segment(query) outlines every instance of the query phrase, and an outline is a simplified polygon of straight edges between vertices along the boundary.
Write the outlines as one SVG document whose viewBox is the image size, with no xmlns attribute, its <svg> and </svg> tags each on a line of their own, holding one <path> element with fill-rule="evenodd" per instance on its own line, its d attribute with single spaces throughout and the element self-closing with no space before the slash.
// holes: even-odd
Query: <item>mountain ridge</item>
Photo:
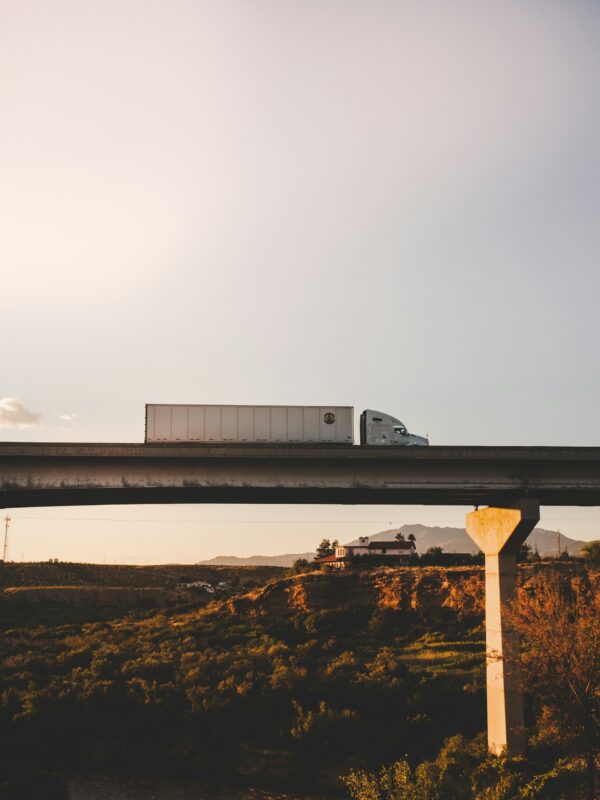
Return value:
<svg viewBox="0 0 600 800">
<path fill-rule="evenodd" d="M 290 567 L 297 560 L 303 558 L 311 561 L 315 556 L 315 552 L 306 552 L 304 553 L 274 555 L 272 556 L 256 555 L 244 557 L 234 556 L 217 556 L 210 559 L 197 562 L 197 565 L 206 566 L 271 566 Z"/>
<path fill-rule="evenodd" d="M 416 540 L 417 552 L 422 553 L 431 547 L 442 547 L 445 552 L 469 553 L 474 554 L 478 552 L 478 547 L 468 536 L 464 528 L 430 526 L 415 523 L 402 525 L 398 528 L 389 529 L 370 535 L 370 539 L 380 540 L 401 533 L 406 536 L 412 533 Z M 197 562 L 198 565 L 228 566 L 269 566 L 290 567 L 297 559 L 313 560 L 315 552 L 305 552 L 303 553 L 290 553 L 270 556 L 266 555 L 256 555 L 244 557 L 220 555 L 210 559 Z M 558 553 L 558 538 L 560 534 L 561 553 L 565 551 L 572 555 L 577 554 L 586 542 L 570 538 L 559 532 L 536 527 L 526 542 L 544 558 Z"/>
</svg>

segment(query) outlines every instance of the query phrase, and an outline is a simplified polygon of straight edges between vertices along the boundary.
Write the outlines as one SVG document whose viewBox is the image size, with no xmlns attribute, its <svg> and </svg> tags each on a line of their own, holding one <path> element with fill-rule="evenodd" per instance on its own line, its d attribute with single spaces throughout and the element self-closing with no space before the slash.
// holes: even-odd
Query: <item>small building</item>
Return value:
<svg viewBox="0 0 600 800">
<path fill-rule="evenodd" d="M 337 547 L 334 554 L 321 558 L 315 559 L 315 563 L 342 569 L 353 557 L 362 556 L 375 556 L 390 561 L 390 564 L 408 564 L 416 551 L 415 540 L 398 539 L 396 534 L 392 532 L 385 532 L 369 536 L 363 536 L 346 544 Z"/>
</svg>

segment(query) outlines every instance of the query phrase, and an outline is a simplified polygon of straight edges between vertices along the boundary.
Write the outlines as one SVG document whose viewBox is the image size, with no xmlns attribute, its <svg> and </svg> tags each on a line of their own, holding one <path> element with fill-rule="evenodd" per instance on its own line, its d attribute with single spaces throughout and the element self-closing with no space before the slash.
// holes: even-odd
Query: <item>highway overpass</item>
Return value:
<svg viewBox="0 0 600 800">
<path fill-rule="evenodd" d="M 0 508 L 49 506 L 157 503 L 260 503 L 504 505 L 515 499 L 534 498 L 542 505 L 600 505 L 600 447 L 502 447 L 445 446 L 413 447 L 276 444 L 179 444 L 20 443 L 0 442 Z"/>
<path fill-rule="evenodd" d="M 0 507 L 157 503 L 452 504 L 486 506 L 467 515 L 467 531 L 485 554 L 488 746 L 491 753 L 522 753 L 525 745 L 523 704 L 518 667 L 518 635 L 511 628 L 507 610 L 517 591 L 517 552 L 539 519 L 540 505 L 600 505 L 600 447 L 415 447 L 265 444 L 261 445 L 0 443 Z"/>
</svg>

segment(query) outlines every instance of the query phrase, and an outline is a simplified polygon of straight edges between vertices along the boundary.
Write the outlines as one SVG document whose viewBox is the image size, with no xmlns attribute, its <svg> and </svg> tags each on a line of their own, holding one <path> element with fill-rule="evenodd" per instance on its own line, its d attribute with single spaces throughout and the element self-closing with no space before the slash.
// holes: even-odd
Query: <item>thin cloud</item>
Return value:
<svg viewBox="0 0 600 800">
<path fill-rule="evenodd" d="M 42 419 L 42 414 L 28 409 L 16 398 L 7 397 L 0 399 L 0 428 L 16 428 L 21 429 L 35 426 L 40 424 Z"/>
<path fill-rule="evenodd" d="M 61 421 L 69 423 L 74 422 L 76 418 L 76 414 L 74 413 L 62 413 L 64 414 L 59 414 L 58 417 Z"/>
</svg>

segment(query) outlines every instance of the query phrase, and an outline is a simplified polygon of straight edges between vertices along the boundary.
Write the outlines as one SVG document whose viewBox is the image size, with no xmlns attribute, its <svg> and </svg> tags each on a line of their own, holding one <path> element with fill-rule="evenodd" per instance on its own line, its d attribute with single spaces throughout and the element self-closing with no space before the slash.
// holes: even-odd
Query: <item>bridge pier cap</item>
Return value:
<svg viewBox="0 0 600 800">
<path fill-rule="evenodd" d="M 514 754 L 522 753 L 525 746 L 525 736 L 523 702 L 519 663 L 519 637 L 509 624 L 507 612 L 517 593 L 517 556 L 520 548 L 539 520 L 539 500 L 527 498 L 509 503 L 511 507 L 489 507 L 467 514 L 466 526 L 467 532 L 485 554 L 486 668 L 488 750 L 497 756 L 506 751 Z"/>
<path fill-rule="evenodd" d="M 540 505 L 537 499 L 526 498 L 520 500 L 510 501 L 503 505 L 492 506 L 472 512 L 467 514 L 466 528 L 468 533 L 485 555 L 497 555 L 501 553 L 512 553 L 517 554 L 527 538 L 539 521 L 540 515 Z"/>
</svg>

